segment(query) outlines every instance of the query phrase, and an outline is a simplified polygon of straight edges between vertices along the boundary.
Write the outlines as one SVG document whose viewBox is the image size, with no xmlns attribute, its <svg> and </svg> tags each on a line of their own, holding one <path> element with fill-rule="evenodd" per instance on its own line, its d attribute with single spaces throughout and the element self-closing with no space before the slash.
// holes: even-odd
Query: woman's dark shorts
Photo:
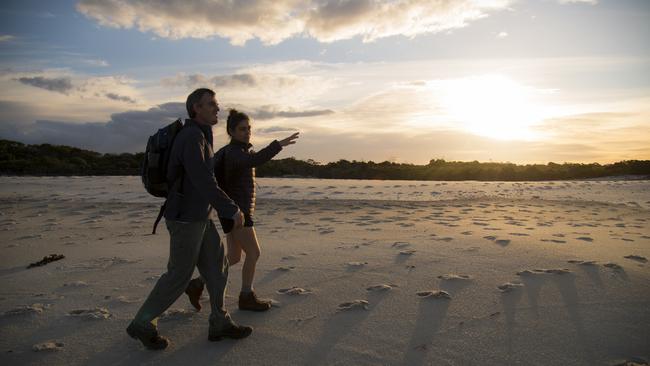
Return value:
<svg viewBox="0 0 650 366">
<path fill-rule="evenodd" d="M 224 233 L 227 234 L 232 231 L 232 229 L 234 225 L 234 220 L 225 218 L 219 217 L 220 222 Z M 254 226 L 254 222 L 252 216 L 250 215 L 245 214 L 244 217 L 244 227 L 252 227 Z"/>
</svg>

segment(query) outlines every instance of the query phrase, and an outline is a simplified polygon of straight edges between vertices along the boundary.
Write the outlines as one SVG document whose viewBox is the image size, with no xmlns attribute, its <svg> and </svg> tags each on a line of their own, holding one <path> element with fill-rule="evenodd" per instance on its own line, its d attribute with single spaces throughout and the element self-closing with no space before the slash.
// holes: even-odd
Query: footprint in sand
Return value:
<svg viewBox="0 0 650 366">
<path fill-rule="evenodd" d="M 587 261 L 579 260 L 568 260 L 567 262 L 569 263 L 583 265 L 596 265 L 597 263 L 596 261 L 592 260 Z"/>
<path fill-rule="evenodd" d="M 354 300 L 350 302 L 345 302 L 338 305 L 337 310 L 338 311 L 348 311 L 357 309 L 368 310 L 369 303 L 365 300 Z"/>
<path fill-rule="evenodd" d="M 519 276 L 542 275 L 543 274 L 559 274 L 559 275 L 571 273 L 571 271 L 567 269 L 536 269 L 532 270 L 524 270 L 516 273 Z"/>
<path fill-rule="evenodd" d="M 404 242 L 396 242 L 391 245 L 391 247 L 402 249 L 410 246 L 410 243 Z"/>
<path fill-rule="evenodd" d="M 484 236 L 483 238 L 489 240 L 494 241 L 496 240 L 496 236 L 491 236 L 492 235 L 488 236 Z"/>
<path fill-rule="evenodd" d="M 622 270 L 623 268 L 623 267 L 615 263 L 610 263 L 612 262 L 602 265 L 605 267 L 610 268 L 614 270 Z"/>
<path fill-rule="evenodd" d="M 89 284 L 83 281 L 76 281 L 74 282 L 66 283 L 62 286 L 67 287 L 87 287 L 88 285 Z"/>
<path fill-rule="evenodd" d="M 440 275 L 436 278 L 447 281 L 456 281 L 461 280 L 459 281 L 471 280 L 472 278 L 471 276 L 462 274 L 461 275 L 455 274 L 443 274 L 445 275 Z"/>
<path fill-rule="evenodd" d="M 624 258 L 636 261 L 643 263 L 645 263 L 648 261 L 645 257 L 637 255 L 627 255 L 629 256 L 624 256 Z"/>
<path fill-rule="evenodd" d="M 578 237 L 575 239 L 584 241 L 589 242 L 593 242 L 593 238 L 584 236 L 580 236 L 582 237 Z"/>
<path fill-rule="evenodd" d="M 105 308 L 97 307 L 99 308 L 87 309 L 83 309 L 73 310 L 68 313 L 68 317 L 69 316 L 77 317 L 87 319 L 108 319 L 113 315 Z"/>
<path fill-rule="evenodd" d="M 502 246 L 506 246 L 512 241 L 508 239 L 497 239 L 499 240 L 495 240 L 495 244 L 496 243 Z"/>
<path fill-rule="evenodd" d="M 295 296 L 296 295 L 303 295 L 310 294 L 313 292 L 310 290 L 306 289 L 293 286 L 295 287 L 281 289 L 277 290 L 277 293 L 282 294 Z"/>
<path fill-rule="evenodd" d="M 296 268 L 293 266 L 281 266 L 274 269 L 277 271 L 286 272 L 287 272 L 292 270 Z"/>
<path fill-rule="evenodd" d="M 349 262 L 345 264 L 351 269 L 358 269 L 363 267 L 369 263 L 367 262 Z"/>
<path fill-rule="evenodd" d="M 399 255 L 404 256 L 410 256 L 412 255 L 417 251 L 412 249 L 411 250 L 407 250 L 401 251 L 400 250 Z"/>
<path fill-rule="evenodd" d="M 418 297 L 422 298 L 441 299 L 451 299 L 451 297 L 449 293 L 445 291 L 441 290 L 430 290 L 428 291 L 421 291 L 416 293 Z"/>
<path fill-rule="evenodd" d="M 441 241 L 448 242 L 453 241 L 453 238 L 451 237 L 443 237 L 439 238 L 435 238 L 432 240 Z"/>
<path fill-rule="evenodd" d="M 565 240 L 551 239 L 543 239 L 540 241 L 544 242 L 561 243 L 566 243 L 566 241 Z"/>
<path fill-rule="evenodd" d="M 64 343 L 60 342 L 52 341 L 36 344 L 32 346 L 32 350 L 35 352 L 50 351 L 59 351 L 63 350 L 64 346 Z"/>
<path fill-rule="evenodd" d="M 190 311 L 183 309 L 180 308 L 176 309 L 170 309 L 161 314 L 159 319 L 162 321 L 168 321 L 188 319 L 192 317 L 195 313 L 194 311 Z"/>
<path fill-rule="evenodd" d="M 397 287 L 397 285 L 389 284 L 380 284 L 376 285 L 370 286 L 366 288 L 367 291 L 378 292 L 386 291 L 390 290 L 394 287 Z"/>
<path fill-rule="evenodd" d="M 16 308 L 9 310 L 4 313 L 4 316 L 31 315 L 34 314 L 42 314 L 44 310 L 50 306 L 39 303 L 36 303 L 29 306 L 20 306 Z"/>
<path fill-rule="evenodd" d="M 524 285 L 518 282 L 508 282 L 498 286 L 496 287 L 503 293 L 505 293 L 513 291 L 522 287 Z"/>
</svg>

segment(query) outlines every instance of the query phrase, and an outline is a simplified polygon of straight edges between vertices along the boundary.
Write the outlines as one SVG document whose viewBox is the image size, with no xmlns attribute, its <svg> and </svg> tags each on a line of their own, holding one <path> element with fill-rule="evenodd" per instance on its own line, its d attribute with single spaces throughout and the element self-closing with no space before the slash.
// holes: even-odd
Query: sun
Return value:
<svg viewBox="0 0 650 366">
<path fill-rule="evenodd" d="M 520 139 L 531 140 L 539 137 L 531 127 L 539 123 L 542 119 L 542 107 L 533 101 L 535 90 L 517 83 L 511 79 L 500 75 L 490 75 L 485 76 L 451 80 L 445 83 L 441 97 L 443 106 L 448 116 L 453 122 L 466 131 L 479 135 L 498 139 L 509 140 Z"/>
</svg>

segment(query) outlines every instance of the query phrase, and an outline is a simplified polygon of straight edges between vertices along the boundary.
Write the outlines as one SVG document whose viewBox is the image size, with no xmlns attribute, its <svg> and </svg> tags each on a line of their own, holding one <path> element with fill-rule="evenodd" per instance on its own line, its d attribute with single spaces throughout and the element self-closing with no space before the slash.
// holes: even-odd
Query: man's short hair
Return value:
<svg viewBox="0 0 650 366">
<path fill-rule="evenodd" d="M 188 114 L 189 118 L 193 118 L 197 115 L 193 108 L 194 104 L 199 103 L 204 94 L 208 94 L 211 96 L 215 96 L 215 92 L 210 89 L 206 88 L 200 88 L 193 91 L 187 98 L 186 103 L 186 107 Z"/>
</svg>

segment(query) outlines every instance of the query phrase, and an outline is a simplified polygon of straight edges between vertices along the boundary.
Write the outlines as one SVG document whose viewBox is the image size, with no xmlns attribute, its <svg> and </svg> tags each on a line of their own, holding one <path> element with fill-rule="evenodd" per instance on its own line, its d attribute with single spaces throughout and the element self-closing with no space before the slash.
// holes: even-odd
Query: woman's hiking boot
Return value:
<svg viewBox="0 0 650 366">
<path fill-rule="evenodd" d="M 229 324 L 226 328 L 219 329 L 219 330 L 211 325 L 209 328 L 209 334 L 208 339 L 213 342 L 222 340 L 223 338 L 240 339 L 248 337 L 252 332 L 253 328 L 249 326 L 245 326 L 233 324 Z"/>
<path fill-rule="evenodd" d="M 271 302 L 266 300 L 262 300 L 258 299 L 254 292 L 253 291 L 249 292 L 241 292 L 239 296 L 239 300 L 238 304 L 240 310 L 257 311 L 268 311 L 271 307 Z"/>
</svg>

